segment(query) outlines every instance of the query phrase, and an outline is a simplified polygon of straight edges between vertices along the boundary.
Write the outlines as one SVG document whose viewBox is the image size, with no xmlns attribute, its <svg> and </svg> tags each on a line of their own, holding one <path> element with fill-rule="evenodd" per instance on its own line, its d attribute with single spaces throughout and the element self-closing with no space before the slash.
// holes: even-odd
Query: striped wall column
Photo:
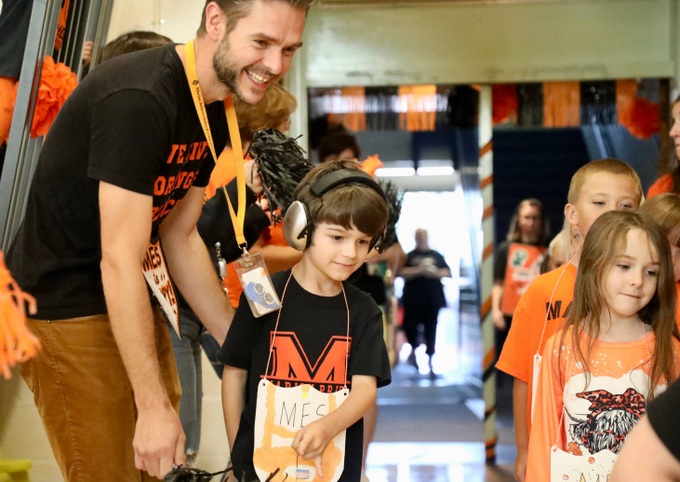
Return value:
<svg viewBox="0 0 680 482">
<path fill-rule="evenodd" d="M 482 330 L 482 364 L 483 397 L 485 406 L 484 419 L 484 436 L 486 452 L 486 463 L 495 464 L 496 456 L 497 433 L 496 426 L 496 390 L 494 325 L 492 320 L 491 299 L 493 280 L 494 213 L 493 208 L 493 160 L 492 137 L 492 98 L 490 85 L 483 85 L 480 92 L 479 127 L 479 168 L 480 190 L 482 196 L 483 208 L 482 225 L 483 243 L 480 290 L 480 315 Z"/>
</svg>

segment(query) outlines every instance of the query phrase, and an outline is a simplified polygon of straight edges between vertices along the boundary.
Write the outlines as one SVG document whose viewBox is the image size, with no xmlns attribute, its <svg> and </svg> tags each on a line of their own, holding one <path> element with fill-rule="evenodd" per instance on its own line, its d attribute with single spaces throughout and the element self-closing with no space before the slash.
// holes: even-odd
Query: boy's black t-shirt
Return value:
<svg viewBox="0 0 680 482">
<path fill-rule="evenodd" d="M 106 313 L 100 270 L 101 246 L 98 192 L 100 180 L 128 190 L 153 197 L 153 232 L 190 187 L 207 185 L 214 163 L 194 106 L 183 65 L 173 44 L 124 55 L 105 62 L 93 69 L 66 101 L 45 139 L 28 198 L 25 218 L 7 254 L 8 266 L 22 288 L 37 298 L 39 319 L 61 319 Z M 224 148 L 228 134 L 223 102 L 217 102 L 206 106 L 217 153 Z"/>
<path fill-rule="evenodd" d="M 326 392 L 339 390 L 344 386 L 347 322 L 347 311 L 342 293 L 333 297 L 318 296 L 305 291 L 292 276 L 284 298 L 278 329 L 275 338 L 275 348 L 267 379 L 271 382 L 283 386 L 294 386 L 309 382 L 318 390 Z M 246 481 L 256 477 L 252 463 L 254 442 L 254 426 L 258 384 L 266 370 L 271 338 L 277 320 L 277 311 L 255 319 L 246 300 L 242 298 L 224 344 L 218 354 L 218 359 L 226 365 L 249 370 L 246 392 L 246 403 L 231 456 L 235 468 L 246 473 Z M 391 382 L 391 371 L 383 336 L 382 313 L 370 296 L 348 283 L 344 284 L 350 311 L 350 357 L 347 377 L 350 389 L 352 375 L 376 376 L 378 388 Z M 339 481 L 360 481 L 363 451 L 363 424 L 361 420 L 346 430 L 346 451 L 344 471 Z M 280 298 L 291 270 L 274 274 L 272 280 Z M 300 372 L 301 365 L 307 368 Z"/>
</svg>

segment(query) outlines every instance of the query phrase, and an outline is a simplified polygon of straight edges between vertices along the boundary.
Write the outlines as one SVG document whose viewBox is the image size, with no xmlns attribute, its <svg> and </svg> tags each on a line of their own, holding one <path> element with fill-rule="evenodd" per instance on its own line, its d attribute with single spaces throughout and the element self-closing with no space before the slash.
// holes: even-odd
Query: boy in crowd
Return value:
<svg viewBox="0 0 680 482">
<path fill-rule="evenodd" d="M 573 291 L 577 273 L 579 256 L 577 252 L 574 259 L 566 265 L 542 275 L 533 281 L 522 296 L 514 313 L 512 325 L 497 365 L 498 369 L 514 377 L 513 394 L 513 408 L 517 454 L 515 473 L 517 480 L 521 482 L 525 481 L 528 444 L 531 427 L 533 381 L 538 375 L 534 355 L 542 353 L 545 342 L 555 333 L 568 313 L 569 306 L 573 300 Z M 619 160 L 609 158 L 587 163 L 572 176 L 568 194 L 568 202 L 565 207 L 565 218 L 570 224 L 578 227 L 583 240 L 591 225 L 603 213 L 614 210 L 638 210 L 642 197 L 642 189 L 639 177 L 629 165 Z"/>
<path fill-rule="evenodd" d="M 339 480 L 357 482 L 361 479 L 363 417 L 375 401 L 378 388 L 391 382 L 390 366 L 383 338 L 382 313 L 372 297 L 344 281 L 362 265 L 384 231 L 388 217 L 386 198 L 380 187 L 352 161 L 338 161 L 319 164 L 301 182 L 294 195 L 296 202 L 288 209 L 284 223 L 284 235 L 292 246 L 303 250 L 302 258 L 294 268 L 274 274 L 272 281 L 281 302 L 281 308 L 259 318 L 254 317 L 248 304 L 242 299 L 218 359 L 225 364 L 223 379 L 223 407 L 235 474 L 238 480 L 257 481 L 254 456 L 256 426 L 258 389 L 265 379 L 280 388 L 308 384 L 322 392 L 333 393 L 349 386 L 349 395 L 339 407 L 313 422 L 305 424 L 295 434 L 291 445 L 300 462 L 313 460 L 319 476 L 327 474 L 332 457 L 323 457 L 325 450 L 337 435 L 345 431 L 344 468 Z M 267 419 L 271 415 L 267 404 Z"/>
</svg>

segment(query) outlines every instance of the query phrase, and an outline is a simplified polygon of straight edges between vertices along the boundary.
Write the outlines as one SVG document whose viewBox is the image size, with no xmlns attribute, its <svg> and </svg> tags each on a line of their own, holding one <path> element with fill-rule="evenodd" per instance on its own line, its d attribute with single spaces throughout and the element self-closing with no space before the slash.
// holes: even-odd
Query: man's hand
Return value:
<svg viewBox="0 0 680 482">
<path fill-rule="evenodd" d="M 135 464 L 138 469 L 147 471 L 152 476 L 162 478 L 171 471 L 174 465 L 184 465 L 185 461 L 184 447 L 185 443 L 185 438 L 178 415 L 171 406 L 167 405 L 162 407 L 155 406 L 152 408 L 140 409 L 137 422 L 133 444 L 135 456 Z"/>
</svg>

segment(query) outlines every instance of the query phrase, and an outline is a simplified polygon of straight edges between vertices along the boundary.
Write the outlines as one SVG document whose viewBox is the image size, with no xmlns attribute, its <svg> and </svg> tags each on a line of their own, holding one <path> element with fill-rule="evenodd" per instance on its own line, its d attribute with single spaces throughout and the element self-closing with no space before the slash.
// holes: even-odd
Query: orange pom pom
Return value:
<svg viewBox="0 0 680 482">
<path fill-rule="evenodd" d="M 654 134 L 659 132 L 660 128 L 659 113 L 659 105 L 643 98 L 637 97 L 634 101 L 630 123 L 627 127 L 634 136 L 641 139 L 645 139 L 650 137 Z"/>
<path fill-rule="evenodd" d="M 373 155 L 368 157 L 361 163 L 361 167 L 363 171 L 372 176 L 375 176 L 375 171 L 379 168 L 383 167 L 383 162 L 379 159 L 378 155 Z"/>
<path fill-rule="evenodd" d="M 0 254 L 0 371 L 6 380 L 11 376 L 10 368 L 16 364 L 27 360 L 35 356 L 41 345 L 39 340 L 26 326 L 26 320 L 24 308 L 27 304 L 30 313 L 36 313 L 36 302 L 33 297 L 21 291 L 21 290 L 6 267 L 1 251 Z"/>
<path fill-rule="evenodd" d="M 43 63 L 31 130 L 31 137 L 36 137 L 45 135 L 48 131 L 57 115 L 58 112 L 68 97 L 77 85 L 77 78 L 70 68 L 61 62 L 55 63 L 51 56 L 45 56 Z"/>
</svg>

